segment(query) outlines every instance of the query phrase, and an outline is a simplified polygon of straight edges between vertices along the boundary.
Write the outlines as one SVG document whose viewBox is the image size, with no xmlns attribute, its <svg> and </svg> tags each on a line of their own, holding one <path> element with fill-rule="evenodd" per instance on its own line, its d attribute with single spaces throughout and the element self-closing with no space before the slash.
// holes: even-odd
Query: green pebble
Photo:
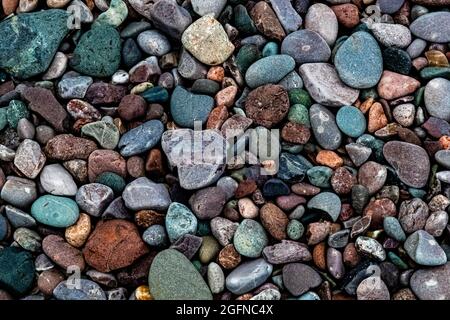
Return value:
<svg viewBox="0 0 450 320">
<path fill-rule="evenodd" d="M 416 92 L 414 96 L 414 104 L 417 108 L 418 107 L 424 104 L 424 99 L 425 87 L 420 87 Z"/>
<path fill-rule="evenodd" d="M 7 116 L 7 108 L 0 108 L 0 131 L 4 129 L 8 123 Z"/>
<path fill-rule="evenodd" d="M 398 48 L 391 47 L 387 47 L 387 48 L 383 50 L 383 60 L 385 69 L 398 73 L 406 75 L 409 75 L 412 66 L 412 62 L 409 54 L 405 51 Z"/>
<path fill-rule="evenodd" d="M 378 94 L 376 89 L 375 88 L 371 88 L 369 89 L 364 89 L 360 91 L 360 98 L 363 100 L 367 100 L 365 99 L 371 98 L 375 99 L 378 98 Z"/>
<path fill-rule="evenodd" d="M 110 122 L 104 121 L 97 121 L 95 122 L 89 123 L 83 126 L 81 130 L 81 133 L 86 136 L 93 138 L 99 143 L 102 148 L 111 150 L 116 148 L 120 138 L 120 134 L 118 129 L 115 124 Z"/>
<path fill-rule="evenodd" d="M 450 67 L 425 67 L 420 71 L 420 75 L 422 79 L 426 80 L 430 80 L 436 78 L 443 78 L 450 79 Z"/>
<path fill-rule="evenodd" d="M 304 125 L 308 127 L 310 127 L 309 111 L 308 110 L 304 105 L 298 104 L 294 104 L 289 110 L 288 116 L 288 120 L 291 122 Z"/>
<path fill-rule="evenodd" d="M 290 104 L 293 105 L 299 104 L 304 106 L 307 108 L 311 107 L 312 103 L 313 105 L 311 98 L 306 90 L 297 88 L 296 88 L 289 91 L 289 96 Z"/>
<path fill-rule="evenodd" d="M 33 261 L 34 259 L 30 253 L 15 247 L 7 247 L 0 250 L 0 287 L 5 289 L 13 294 L 19 295 L 23 295 L 29 291 L 33 284 L 35 276 L 35 269 Z"/>
<path fill-rule="evenodd" d="M 128 10 L 127 6 L 125 2 L 121 0 L 111 0 L 108 10 L 100 14 L 93 24 L 93 27 L 105 25 L 107 26 L 116 27 L 120 26 L 128 16 Z"/>
<path fill-rule="evenodd" d="M 397 255 L 393 252 L 391 251 L 389 252 L 388 253 L 388 257 L 391 262 L 398 267 L 403 270 L 404 270 L 408 269 L 408 265 Z"/>
<path fill-rule="evenodd" d="M 111 172 L 104 172 L 96 177 L 95 182 L 98 183 L 105 185 L 111 188 L 113 191 L 115 195 L 120 195 L 125 188 L 126 187 L 126 183 L 123 177 L 122 177 L 115 173 Z"/>
<path fill-rule="evenodd" d="M 235 232 L 233 242 L 236 249 L 240 254 L 246 257 L 252 258 L 256 258 L 260 256 L 263 249 L 267 246 L 268 242 L 268 238 L 264 229 L 257 221 L 250 219 L 244 219 L 240 224 Z"/>
<path fill-rule="evenodd" d="M 333 173 L 333 171 L 331 168 L 323 166 L 315 166 L 307 171 L 307 175 L 309 180 L 312 185 L 322 188 L 329 188 L 330 186 L 330 180 Z"/>
<path fill-rule="evenodd" d="M 144 92 L 140 94 L 148 103 L 162 103 L 167 102 L 169 98 L 169 95 L 168 90 L 162 87 L 157 86 L 148 89 L 144 91 Z"/>
<path fill-rule="evenodd" d="M 75 49 L 70 63 L 73 69 L 83 74 L 95 77 L 108 77 L 112 75 L 118 70 L 121 59 L 121 47 L 120 36 L 116 29 L 109 26 L 97 26 L 82 35 Z"/>
<path fill-rule="evenodd" d="M 16 129 L 18 124 L 19 120 L 23 118 L 28 118 L 30 114 L 29 113 L 27 106 L 22 101 L 16 100 L 11 100 L 8 107 L 6 112 L 7 120 L 9 124 L 10 127 Z"/>
<path fill-rule="evenodd" d="M 278 54 L 279 50 L 278 44 L 274 42 L 268 42 L 264 47 L 262 51 L 262 56 L 265 57 L 276 55 Z"/>
<path fill-rule="evenodd" d="M 209 221 L 198 221 L 197 234 L 197 235 L 201 237 L 206 236 L 212 233 L 211 232 Z"/>
<path fill-rule="evenodd" d="M 249 35 L 256 34 L 257 32 L 256 26 L 255 26 L 253 21 L 249 15 L 247 10 L 246 7 L 241 4 L 240 4 L 235 7 L 234 8 L 234 25 L 242 35 Z"/>
<path fill-rule="evenodd" d="M 425 190 L 413 188 L 408 188 L 408 191 L 413 198 L 418 198 L 422 199 L 426 196 L 427 192 Z"/>
<path fill-rule="evenodd" d="M 261 58 L 261 54 L 257 46 L 253 45 L 245 45 L 240 48 L 240 49 L 237 54 L 236 59 L 236 64 L 238 68 L 242 74 L 245 74 L 248 69 L 253 63 Z"/>
<path fill-rule="evenodd" d="M 303 235 L 305 230 L 303 224 L 297 220 L 291 220 L 288 225 L 287 228 L 287 234 L 290 239 L 295 240 L 299 240 Z"/>
</svg>

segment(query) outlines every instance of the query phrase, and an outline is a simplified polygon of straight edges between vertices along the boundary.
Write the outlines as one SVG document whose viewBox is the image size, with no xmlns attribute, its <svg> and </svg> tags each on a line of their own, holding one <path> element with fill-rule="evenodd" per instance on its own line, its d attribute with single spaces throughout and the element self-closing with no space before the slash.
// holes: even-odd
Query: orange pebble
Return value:
<svg viewBox="0 0 450 320">
<path fill-rule="evenodd" d="M 384 127 L 388 124 L 388 120 L 385 114 L 382 106 L 380 103 L 376 102 L 372 106 L 369 111 L 368 128 L 369 133 L 373 133 L 378 130 Z"/>
<path fill-rule="evenodd" d="M 213 109 L 210 114 L 206 125 L 207 129 L 215 129 L 220 130 L 220 129 L 225 121 L 228 117 L 228 112 L 226 106 L 222 105 L 219 105 L 219 106 Z"/>
<path fill-rule="evenodd" d="M 335 169 L 342 166 L 343 164 L 343 159 L 338 155 L 334 152 L 329 150 L 323 150 L 318 153 L 316 157 L 316 161 L 321 165 L 324 165 L 329 167 L 333 169 Z"/>
<path fill-rule="evenodd" d="M 215 66 L 210 68 L 207 74 L 207 79 L 219 82 L 222 82 L 223 78 L 224 78 L 225 74 L 224 68 L 220 66 Z"/>
<path fill-rule="evenodd" d="M 450 149 L 450 137 L 448 136 L 443 136 L 439 139 L 439 143 L 443 149 L 447 150 Z"/>
<path fill-rule="evenodd" d="M 229 86 L 221 90 L 217 93 L 215 98 L 217 106 L 218 105 L 223 105 L 227 107 L 231 107 L 234 104 L 236 95 L 238 90 L 237 87 L 233 86 Z"/>
</svg>

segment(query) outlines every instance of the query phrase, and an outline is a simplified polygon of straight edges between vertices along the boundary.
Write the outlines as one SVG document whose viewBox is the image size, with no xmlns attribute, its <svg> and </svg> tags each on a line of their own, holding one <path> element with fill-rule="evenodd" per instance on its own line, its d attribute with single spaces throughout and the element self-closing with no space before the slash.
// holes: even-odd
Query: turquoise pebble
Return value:
<svg viewBox="0 0 450 320">
<path fill-rule="evenodd" d="M 358 108 L 351 106 L 343 106 L 338 110 L 336 117 L 336 122 L 340 130 L 345 134 L 351 137 L 356 138 L 360 136 L 365 133 L 366 127 L 366 119 L 364 115 Z"/>
<path fill-rule="evenodd" d="M 29 117 L 29 112 L 27 106 L 22 101 L 16 100 L 11 100 L 6 111 L 7 119 L 9 126 L 15 129 L 17 126 L 20 119 Z"/>
<path fill-rule="evenodd" d="M 333 171 L 331 168 L 323 166 L 315 166 L 307 171 L 307 175 L 309 180 L 312 185 L 322 188 L 329 188 L 330 186 L 330 180 L 333 173 Z"/>
<path fill-rule="evenodd" d="M 156 87 L 150 88 L 146 90 L 142 93 L 140 95 L 149 103 L 163 103 L 168 101 L 169 99 L 169 94 L 167 90 L 167 89 L 158 86 Z"/>
<path fill-rule="evenodd" d="M 288 116 L 288 120 L 291 122 L 303 125 L 309 127 L 310 127 L 309 111 L 304 105 L 300 104 L 294 104 L 289 110 Z"/>
<path fill-rule="evenodd" d="M 287 227 L 287 234 L 290 239 L 294 240 L 298 240 L 303 236 L 305 229 L 302 223 L 297 220 L 293 219 L 292 221 L 291 219 Z"/>
<path fill-rule="evenodd" d="M 238 252 L 242 255 L 246 257 L 252 258 L 256 258 L 260 256 L 264 247 L 266 247 L 268 243 L 268 238 L 264 229 L 257 221 L 250 219 L 244 219 L 240 224 L 236 230 L 233 241 L 235 247 Z"/>
<path fill-rule="evenodd" d="M 59 228 L 65 228 L 71 226 L 78 220 L 79 214 L 79 209 L 75 201 L 69 198 L 51 195 L 44 195 L 39 198 L 32 204 L 31 211 L 31 215 L 39 222 L 46 225 Z"/>
<path fill-rule="evenodd" d="M 264 47 L 262 51 L 262 56 L 265 57 L 272 56 L 278 54 L 279 50 L 279 47 L 277 43 L 273 42 L 268 42 Z"/>
<path fill-rule="evenodd" d="M 113 191 L 115 195 L 120 195 L 125 188 L 126 184 L 124 178 L 117 174 L 113 172 L 104 172 L 96 177 L 95 182 L 98 183 L 105 185 L 111 188 Z"/>
<path fill-rule="evenodd" d="M 171 242 L 174 242 L 186 234 L 195 234 L 197 230 L 197 219 L 190 209 L 184 205 L 176 202 L 172 202 L 169 207 L 165 219 L 165 224 L 167 233 Z"/>
</svg>

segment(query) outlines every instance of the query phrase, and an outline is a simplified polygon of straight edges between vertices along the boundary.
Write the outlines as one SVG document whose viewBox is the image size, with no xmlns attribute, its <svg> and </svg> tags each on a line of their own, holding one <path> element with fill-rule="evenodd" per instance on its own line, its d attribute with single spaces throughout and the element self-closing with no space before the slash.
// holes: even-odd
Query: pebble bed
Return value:
<svg viewBox="0 0 450 320">
<path fill-rule="evenodd" d="M 0 0 L 0 299 L 115 300 L 203 299 L 208 300 L 423 300 L 450 299 L 450 230 L 448 213 L 450 201 L 450 0 L 152 0 Z M 190 150 L 204 162 L 190 162 L 191 153 L 179 154 L 178 149 Z M 211 145 L 218 146 L 218 152 L 210 153 Z"/>
</svg>

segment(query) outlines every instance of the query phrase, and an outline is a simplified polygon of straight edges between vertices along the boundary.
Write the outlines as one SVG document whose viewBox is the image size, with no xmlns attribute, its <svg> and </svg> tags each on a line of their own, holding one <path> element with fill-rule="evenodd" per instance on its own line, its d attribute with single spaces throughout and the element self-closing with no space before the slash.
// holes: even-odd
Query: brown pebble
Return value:
<svg viewBox="0 0 450 320">
<path fill-rule="evenodd" d="M 313 196 L 319 193 L 320 191 L 320 189 L 319 188 L 309 184 L 305 183 L 298 183 L 291 186 L 292 193 L 293 192 L 299 195 L 306 196 Z"/>
<path fill-rule="evenodd" d="M 354 243 L 349 243 L 345 248 L 343 254 L 343 261 L 345 265 L 351 268 L 353 268 L 358 265 L 361 259 L 357 251 Z"/>
<path fill-rule="evenodd" d="M 327 252 L 326 243 L 322 242 L 314 246 L 313 253 L 313 255 L 312 253 L 314 263 L 318 268 L 322 270 L 326 270 L 327 266 L 326 259 L 326 250 Z"/>
<path fill-rule="evenodd" d="M 145 176 L 145 165 L 144 161 L 141 157 L 137 156 L 131 156 L 133 157 L 128 158 L 126 164 L 128 174 L 133 178 L 136 178 Z"/>
<path fill-rule="evenodd" d="M 147 104 L 145 100 L 141 96 L 137 95 L 129 94 L 122 98 L 117 111 L 120 117 L 127 121 L 129 121 L 141 117 L 145 115 L 147 110 Z"/>
<path fill-rule="evenodd" d="M 56 136 L 48 141 L 44 150 L 47 157 L 54 160 L 60 160 L 64 161 L 78 159 L 87 159 L 92 152 L 97 149 L 96 145 L 93 141 L 86 139 L 74 136 L 70 134 L 62 134 Z"/>
<path fill-rule="evenodd" d="M 331 223 L 327 221 L 323 221 L 325 222 L 315 222 L 311 223 L 307 226 L 307 230 L 306 235 L 308 245 L 314 245 L 319 243 L 326 239 L 326 238 L 330 232 L 331 227 Z"/>
<path fill-rule="evenodd" d="M 241 181 L 238 185 L 237 189 L 235 191 L 235 197 L 239 199 L 247 196 L 252 194 L 257 189 L 257 185 L 255 181 L 253 180 L 248 179 L 248 180 Z"/>
<path fill-rule="evenodd" d="M 343 164 L 343 159 L 339 156 L 334 151 L 328 150 L 322 150 L 317 154 L 316 159 L 317 163 L 321 165 L 331 167 L 329 168 L 335 169 L 342 166 Z"/>
<path fill-rule="evenodd" d="M 357 182 L 357 180 L 355 176 L 347 169 L 343 167 L 340 167 L 335 170 L 331 178 L 331 184 L 333 189 L 337 194 L 342 195 L 348 194 L 350 193 L 352 188 Z"/>
<path fill-rule="evenodd" d="M 296 144 L 306 144 L 309 140 L 311 136 L 311 133 L 309 128 L 303 125 L 295 123 L 289 122 L 287 124 L 283 126 L 281 133 L 281 135 L 282 139 L 288 142 Z"/>
<path fill-rule="evenodd" d="M 354 213 L 353 207 L 349 204 L 348 203 L 344 203 L 341 205 L 341 209 L 340 213 L 339 218 L 341 221 L 346 221 L 353 217 Z"/>
<path fill-rule="evenodd" d="M 277 240 L 282 240 L 287 238 L 286 230 L 289 220 L 286 214 L 279 208 L 275 205 L 271 203 L 266 203 L 260 210 L 260 215 L 261 221 L 265 229 Z"/>
<path fill-rule="evenodd" d="M 306 203 L 306 199 L 304 197 L 294 194 L 284 196 L 280 196 L 276 198 L 276 202 L 277 206 L 281 208 L 282 210 L 289 211 L 297 207 L 298 205 Z"/>
<path fill-rule="evenodd" d="M 88 164 L 88 175 L 91 182 L 95 181 L 96 177 L 102 173 L 107 172 L 113 172 L 123 177 L 126 177 L 126 162 L 124 158 L 117 152 L 112 150 L 105 150 L 96 150 L 89 155 Z"/>
<path fill-rule="evenodd" d="M 238 90 L 239 89 L 235 86 L 230 86 L 221 90 L 217 93 L 215 97 L 216 105 L 222 105 L 228 108 L 232 106 L 233 106 Z"/>
<path fill-rule="evenodd" d="M 84 256 L 87 264 L 99 271 L 103 272 L 107 272 L 129 266 L 140 257 L 147 253 L 148 249 L 142 240 L 140 235 L 135 225 L 131 222 L 119 219 L 114 220 L 100 221 L 90 236 L 83 251 Z"/>
<path fill-rule="evenodd" d="M 331 7 L 331 8 L 334 12 L 340 24 L 347 28 L 352 28 L 356 26 L 360 23 L 359 11 L 357 6 L 353 4 L 347 3 L 346 4 L 336 5 Z"/>
<path fill-rule="evenodd" d="M 378 92 L 381 98 L 388 100 L 392 100 L 398 98 L 414 93 L 421 85 L 419 81 L 411 77 L 385 70 L 383 73 L 379 83 L 378 84 Z"/>
<path fill-rule="evenodd" d="M 39 276 L 38 279 L 37 284 L 39 289 L 44 295 L 48 296 L 52 296 L 53 292 L 57 285 L 64 280 L 64 278 L 63 274 L 59 271 L 57 269 L 53 268 L 53 269 L 43 271 Z"/>
<path fill-rule="evenodd" d="M 368 122 L 368 130 L 370 133 L 374 133 L 376 131 L 384 127 L 388 124 L 388 120 L 384 112 L 383 108 L 381 104 L 377 102 L 375 102 L 371 107 L 369 111 Z"/>
<path fill-rule="evenodd" d="M 135 213 L 135 221 L 138 226 L 142 228 L 147 228 L 153 225 L 158 224 L 162 224 L 164 223 L 165 215 L 157 212 L 153 210 L 142 210 Z"/>
<path fill-rule="evenodd" d="M 371 222 L 371 228 L 374 229 L 382 228 L 384 218 L 388 216 L 396 216 L 396 208 L 395 203 L 391 200 L 387 198 L 383 198 L 381 199 L 377 199 L 373 201 L 369 202 L 369 203 L 364 210 L 363 216 L 370 216 L 372 221 Z"/>
<path fill-rule="evenodd" d="M 288 94 L 284 88 L 278 85 L 269 84 L 267 85 L 261 86 L 251 91 L 248 96 L 245 103 L 245 107 L 248 117 L 254 121 L 258 125 L 270 128 L 282 121 L 287 114 L 290 106 Z"/>
<path fill-rule="evenodd" d="M 225 71 L 223 67 L 219 66 L 212 66 L 208 71 L 207 75 L 207 79 L 212 80 L 218 82 L 222 82 L 224 78 L 225 74 Z"/>
<path fill-rule="evenodd" d="M 226 106 L 222 105 L 220 105 L 212 110 L 209 115 L 206 126 L 207 129 L 214 129 L 219 130 L 222 126 L 228 116 L 228 111 Z"/>
<path fill-rule="evenodd" d="M 235 249 L 233 244 L 228 244 L 219 252 L 218 261 L 219 263 L 223 268 L 228 270 L 236 268 L 240 263 L 241 261 L 241 257 L 239 253 Z"/>
<path fill-rule="evenodd" d="M 254 6 L 250 12 L 250 15 L 255 24 L 256 27 L 262 34 L 271 39 L 275 39 L 281 42 L 286 35 L 284 30 L 279 21 L 275 13 L 269 5 L 265 1 L 260 1 Z"/>
<path fill-rule="evenodd" d="M 82 271 L 85 267 L 85 261 L 81 252 L 77 249 L 69 244 L 61 237 L 57 235 L 49 235 L 43 239 L 42 243 L 42 247 L 45 254 L 55 263 L 65 270 L 66 270 L 70 267 L 76 266 Z"/>
<path fill-rule="evenodd" d="M 359 184 L 367 188 L 370 194 L 374 194 L 381 189 L 384 185 L 387 178 L 387 170 L 385 166 L 372 161 L 368 161 L 361 166 L 358 173 L 358 178 Z"/>
<path fill-rule="evenodd" d="M 165 171 L 164 169 L 161 151 L 158 149 L 153 149 L 149 151 L 145 165 L 145 169 L 150 175 L 158 177 L 163 176 Z"/>
<path fill-rule="evenodd" d="M 71 245 L 78 248 L 83 246 L 87 239 L 90 233 L 91 229 L 91 223 L 90 216 L 84 213 L 80 213 L 79 218 L 75 224 L 67 228 L 66 227 L 65 235 L 66 241 Z"/>
<path fill-rule="evenodd" d="M 91 85 L 86 92 L 85 99 L 89 102 L 93 104 L 98 104 L 105 105 L 112 104 L 118 104 L 127 93 L 127 89 L 125 86 L 115 85 L 103 82 L 96 82 Z"/>
</svg>

